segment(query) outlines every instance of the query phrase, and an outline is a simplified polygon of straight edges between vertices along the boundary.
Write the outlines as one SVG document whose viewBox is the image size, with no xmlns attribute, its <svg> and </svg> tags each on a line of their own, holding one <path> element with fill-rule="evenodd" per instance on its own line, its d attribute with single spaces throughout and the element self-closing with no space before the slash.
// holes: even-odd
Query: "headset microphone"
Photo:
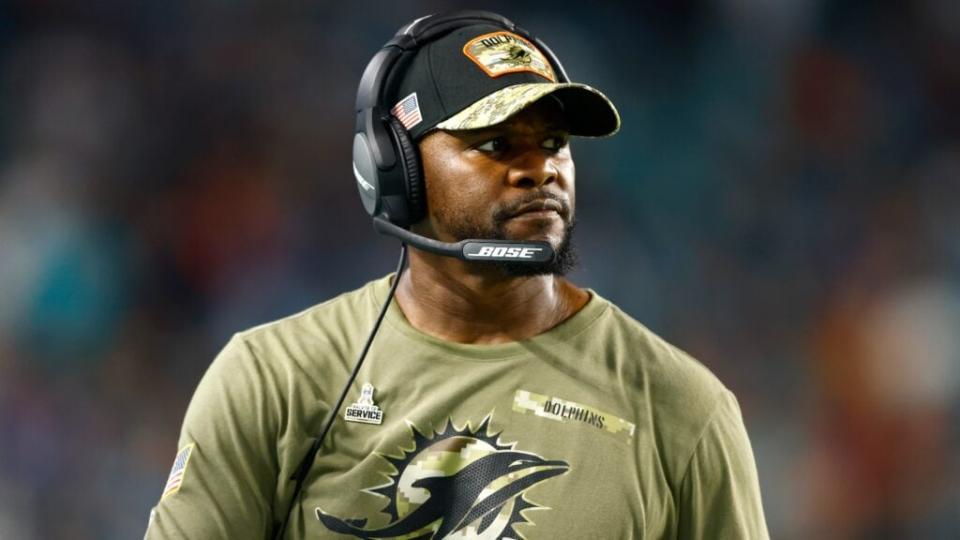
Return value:
<svg viewBox="0 0 960 540">
<path fill-rule="evenodd" d="M 554 256 L 554 250 L 548 242 L 540 241 L 519 242 L 506 240 L 484 239 L 468 239 L 453 243 L 442 242 L 413 233 L 392 223 L 383 217 L 378 216 L 373 218 L 374 228 L 379 232 L 399 239 L 405 243 L 431 253 L 455 258 L 465 261 L 504 261 L 526 263 L 539 263 L 551 261 Z"/>
</svg>

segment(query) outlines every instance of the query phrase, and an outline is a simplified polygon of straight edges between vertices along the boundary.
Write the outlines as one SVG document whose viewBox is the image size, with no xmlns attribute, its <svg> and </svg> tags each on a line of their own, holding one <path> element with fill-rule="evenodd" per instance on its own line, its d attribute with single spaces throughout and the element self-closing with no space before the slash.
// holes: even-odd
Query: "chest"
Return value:
<svg viewBox="0 0 960 540">
<path fill-rule="evenodd" d="M 380 389 L 348 400 L 327 443 L 311 469 L 297 513 L 307 538 L 627 538 L 660 537 L 648 534 L 669 514 L 670 495 L 657 464 L 653 442 L 634 408 L 593 390 L 501 373 L 494 384 L 481 384 L 464 378 L 426 389 L 411 390 L 410 385 L 392 385 L 386 380 L 376 381 Z M 380 424 L 362 421 L 379 417 Z"/>
</svg>

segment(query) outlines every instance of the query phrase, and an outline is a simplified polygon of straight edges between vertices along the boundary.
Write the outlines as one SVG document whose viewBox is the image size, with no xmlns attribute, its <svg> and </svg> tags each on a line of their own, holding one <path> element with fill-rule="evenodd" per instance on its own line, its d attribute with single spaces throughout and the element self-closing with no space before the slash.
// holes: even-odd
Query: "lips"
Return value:
<svg viewBox="0 0 960 540">
<path fill-rule="evenodd" d="M 561 203 L 552 199 L 540 199 L 523 205 L 514 212 L 511 217 L 518 217 L 527 214 L 535 213 L 536 214 L 549 215 L 552 211 L 561 216 L 563 212 L 563 207 Z"/>
</svg>

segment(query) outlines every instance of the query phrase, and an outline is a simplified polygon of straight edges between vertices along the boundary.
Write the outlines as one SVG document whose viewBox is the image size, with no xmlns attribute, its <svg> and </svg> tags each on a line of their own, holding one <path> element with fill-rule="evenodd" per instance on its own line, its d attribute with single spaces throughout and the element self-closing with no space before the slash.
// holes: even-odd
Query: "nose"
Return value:
<svg viewBox="0 0 960 540">
<path fill-rule="evenodd" d="M 551 156 L 538 149 L 531 149 L 517 156 L 513 161 L 507 175 L 508 182 L 511 186 L 529 189 L 556 182 L 558 177 L 558 170 Z"/>
</svg>

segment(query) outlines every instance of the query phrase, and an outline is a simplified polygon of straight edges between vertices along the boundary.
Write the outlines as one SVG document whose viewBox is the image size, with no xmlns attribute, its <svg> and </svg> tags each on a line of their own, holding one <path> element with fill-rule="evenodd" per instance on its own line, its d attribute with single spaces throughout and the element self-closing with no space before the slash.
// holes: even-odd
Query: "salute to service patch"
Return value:
<svg viewBox="0 0 960 540">
<path fill-rule="evenodd" d="M 535 46 L 525 39 L 511 32 L 502 31 L 481 35 L 471 40 L 463 47 L 463 53 L 474 62 L 490 76 L 495 78 L 508 73 L 529 72 L 537 74 L 547 79 L 551 82 L 556 82 L 556 78 L 553 68 L 545 57 Z"/>
<path fill-rule="evenodd" d="M 378 425 L 382 423 L 383 415 L 383 411 L 373 402 L 374 387 L 369 383 L 365 383 L 362 387 L 359 401 L 346 408 L 344 414 L 346 421 Z"/>
</svg>

